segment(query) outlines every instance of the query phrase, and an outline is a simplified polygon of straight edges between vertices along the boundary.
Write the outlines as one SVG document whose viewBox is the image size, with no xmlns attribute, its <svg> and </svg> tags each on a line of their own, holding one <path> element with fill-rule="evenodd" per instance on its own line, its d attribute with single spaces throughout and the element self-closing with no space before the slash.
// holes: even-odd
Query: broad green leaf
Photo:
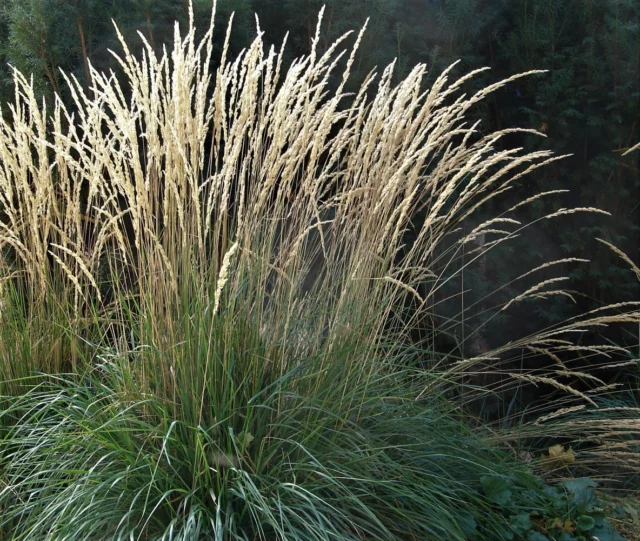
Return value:
<svg viewBox="0 0 640 541">
<path fill-rule="evenodd" d="M 580 515 L 576 520 L 577 529 L 581 532 L 588 532 L 594 528 L 596 524 L 594 519 L 587 515 Z"/>
<path fill-rule="evenodd" d="M 510 516 L 509 520 L 511 527 L 517 534 L 521 535 L 525 534 L 532 529 L 532 524 L 529 513 L 522 513 Z"/>
<path fill-rule="evenodd" d="M 477 524 L 475 519 L 470 513 L 466 512 L 461 512 L 459 515 L 460 521 L 459 525 L 465 538 L 473 538 L 477 533 Z"/>
<path fill-rule="evenodd" d="M 505 506 L 511 499 L 512 494 L 510 490 L 511 484 L 509 480 L 499 476 L 485 475 L 480 478 L 480 480 L 485 496 L 493 502 L 499 505 Z"/>
<path fill-rule="evenodd" d="M 566 481 L 562 483 L 573 497 L 572 502 L 578 512 L 582 514 L 592 511 L 597 506 L 598 501 L 593 488 L 597 487 L 597 483 L 589 478 L 579 478 Z"/>
<path fill-rule="evenodd" d="M 600 541 L 627 541 L 618 532 L 614 530 L 610 523 L 608 521 L 604 521 L 602 525 L 596 525 L 590 533 L 591 536 L 596 538 Z"/>
</svg>

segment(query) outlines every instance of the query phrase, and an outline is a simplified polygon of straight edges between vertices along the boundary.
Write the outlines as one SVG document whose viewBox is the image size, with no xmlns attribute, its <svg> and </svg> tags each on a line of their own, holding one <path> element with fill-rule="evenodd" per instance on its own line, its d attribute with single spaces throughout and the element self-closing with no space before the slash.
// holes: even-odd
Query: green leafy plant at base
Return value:
<svg viewBox="0 0 640 541">
<path fill-rule="evenodd" d="M 525 539 L 529 541 L 548 541 L 552 540 L 571 541 L 585 541 L 596 537 L 602 541 L 623 541 L 622 537 L 611 526 L 594 491 L 597 483 L 588 478 L 571 479 L 554 486 L 546 484 L 542 479 L 529 474 L 518 473 L 503 477 L 492 475 L 486 475 L 481 478 L 483 492 L 504 514 L 502 529 L 495 539 Z M 523 482 L 527 476 L 527 484 Z"/>
</svg>

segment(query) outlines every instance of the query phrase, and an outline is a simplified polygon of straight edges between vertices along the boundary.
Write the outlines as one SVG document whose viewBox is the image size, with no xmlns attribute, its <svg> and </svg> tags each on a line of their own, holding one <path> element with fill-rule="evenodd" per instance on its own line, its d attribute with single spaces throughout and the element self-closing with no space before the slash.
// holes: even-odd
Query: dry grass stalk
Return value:
<svg viewBox="0 0 640 541">
<path fill-rule="evenodd" d="M 602 239 L 598 238 L 596 240 L 606 246 L 617 255 L 626 262 L 639 280 L 640 280 L 640 269 L 626 254 L 616 247 L 610 243 Z"/>
</svg>

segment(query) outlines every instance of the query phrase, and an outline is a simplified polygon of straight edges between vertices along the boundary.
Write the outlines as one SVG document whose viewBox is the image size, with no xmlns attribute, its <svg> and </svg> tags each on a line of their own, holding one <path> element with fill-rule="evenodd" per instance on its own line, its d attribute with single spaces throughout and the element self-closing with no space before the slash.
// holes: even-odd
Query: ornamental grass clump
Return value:
<svg viewBox="0 0 640 541">
<path fill-rule="evenodd" d="M 584 392 L 562 382 L 556 371 L 504 369 L 509 353 L 533 347 L 565 358 L 562 374 L 583 378 L 576 362 L 585 353 L 568 338 L 593 326 L 638 321 L 637 303 L 625 303 L 509 343 L 485 354 L 458 360 L 434 358 L 421 346 L 408 343 L 407 326 L 435 314 L 451 261 L 485 235 L 484 252 L 526 232 L 527 225 L 512 217 L 514 210 L 555 193 L 540 193 L 461 234 L 460 227 L 531 171 L 561 157 L 546 151 L 501 150 L 500 140 L 520 128 L 483 135 L 464 118 L 475 104 L 523 73 L 466 96 L 463 84 L 482 69 L 451 82 L 451 68 L 424 89 L 425 65 L 417 65 L 403 81 L 393 84 L 393 65 L 367 78 L 355 94 L 345 90 L 361 34 L 347 50 L 347 34 L 322 54 L 318 50 L 320 22 L 309 55 L 283 67 L 283 49 L 265 48 L 262 33 L 235 60 L 227 59 L 229 33 L 213 74 L 213 22 L 199 43 L 192 22 L 184 38 L 176 27 L 173 49 L 158 56 L 145 40 L 142 59 L 135 58 L 121 38 L 123 53 L 117 55 L 125 80 L 92 69 L 89 92 L 72 76 L 65 76 L 74 109 L 56 99 L 51 111 L 36 99 L 31 81 L 15 71 L 15 99 L 0 126 L 0 245 L 2 252 L 1 406 L 0 525 L 13 539 L 493 539 L 510 523 L 482 490 L 481 477 L 510 475 L 524 469 L 456 417 L 457 405 L 444 396 L 473 371 L 507 371 L 514 386 L 523 381 L 556 385 L 570 400 L 592 406 L 604 383 Z M 524 287 L 503 309 L 528 299 L 568 294 L 551 278 Z M 412 244 L 405 246 L 405 234 L 417 212 L 424 214 Z M 598 209 L 574 208 L 557 210 L 545 220 Z M 615 357 L 619 349 L 605 345 L 596 352 Z"/>
</svg>

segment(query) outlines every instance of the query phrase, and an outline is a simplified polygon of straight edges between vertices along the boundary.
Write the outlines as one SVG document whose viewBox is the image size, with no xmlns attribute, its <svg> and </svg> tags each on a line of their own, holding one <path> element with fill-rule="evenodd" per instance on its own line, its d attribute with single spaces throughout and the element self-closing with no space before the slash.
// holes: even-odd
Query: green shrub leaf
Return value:
<svg viewBox="0 0 640 541">
<path fill-rule="evenodd" d="M 596 525 L 590 533 L 591 536 L 596 538 L 600 541 L 627 541 L 616 531 L 615 531 L 608 521 L 604 521 L 601 525 Z"/>
<path fill-rule="evenodd" d="M 529 513 L 522 513 L 510 516 L 509 520 L 511 527 L 517 534 L 521 535 L 525 534 L 532 529 L 532 525 Z"/>
<path fill-rule="evenodd" d="M 589 478 L 579 478 L 563 482 L 564 487 L 567 489 L 572 496 L 572 502 L 577 512 L 583 514 L 592 511 L 598 505 L 598 500 L 593 489 L 593 488 L 597 487 L 597 483 Z"/>
<path fill-rule="evenodd" d="M 595 525 L 595 520 L 591 517 L 587 515 L 580 515 L 576 520 L 576 524 L 579 531 L 584 532 L 588 532 L 594 528 L 596 524 Z"/>
<path fill-rule="evenodd" d="M 509 480 L 498 476 L 486 475 L 479 478 L 485 495 L 489 500 L 499 505 L 504 506 L 510 502 L 512 494 L 510 490 L 511 483 Z"/>
</svg>

